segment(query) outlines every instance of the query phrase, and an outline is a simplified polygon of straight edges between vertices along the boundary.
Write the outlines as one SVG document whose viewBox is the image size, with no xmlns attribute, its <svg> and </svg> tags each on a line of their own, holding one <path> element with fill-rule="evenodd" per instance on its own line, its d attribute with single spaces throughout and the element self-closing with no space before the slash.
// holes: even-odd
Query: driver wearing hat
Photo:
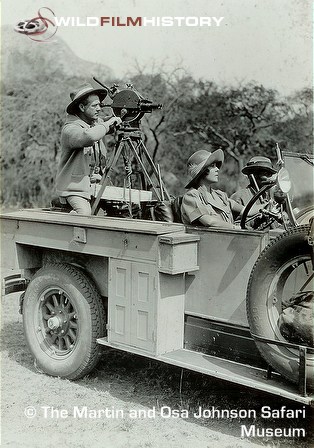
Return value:
<svg viewBox="0 0 314 448">
<path fill-rule="evenodd" d="M 237 202 L 242 205 L 246 206 L 255 194 L 277 171 L 273 167 L 270 159 L 266 157 L 262 156 L 254 156 L 247 163 L 242 170 L 242 173 L 248 176 L 249 181 L 249 185 L 245 188 L 238 190 L 230 197 Z"/>
<path fill-rule="evenodd" d="M 91 84 L 87 83 L 70 93 L 71 101 L 66 109 L 68 115 L 61 132 L 61 153 L 56 182 L 56 189 L 62 203 L 69 203 L 73 209 L 72 212 L 78 214 L 91 215 L 91 209 L 90 203 L 91 193 L 91 183 L 101 178 L 102 162 L 106 155 L 106 150 L 103 139 L 113 125 L 121 123 L 121 119 L 117 117 L 113 117 L 106 121 L 99 118 L 99 113 L 101 108 L 100 104 L 107 95 L 107 90 L 103 88 L 94 88 Z"/>
<path fill-rule="evenodd" d="M 242 173 L 248 176 L 249 184 L 244 188 L 240 189 L 231 195 L 231 199 L 244 206 L 246 206 L 253 197 L 269 180 L 277 171 L 273 167 L 270 159 L 263 156 L 253 156 L 247 163 L 242 170 Z M 263 218 L 258 217 L 247 223 L 248 228 L 257 229 L 263 222 Z M 267 191 L 263 196 L 259 198 L 257 204 L 263 204 L 269 201 L 269 194 Z M 270 228 L 276 228 L 277 224 L 273 223 Z"/>
<path fill-rule="evenodd" d="M 240 228 L 233 223 L 233 212 L 240 215 L 243 211 L 244 207 L 228 197 L 223 191 L 213 189 L 212 186 L 218 182 L 218 174 L 224 160 L 223 150 L 219 149 L 211 153 L 205 150 L 200 150 L 191 155 L 188 161 L 188 171 L 190 179 L 186 187 L 190 189 L 183 197 L 181 208 L 181 214 L 183 223 L 188 224 L 235 229 Z M 259 212 L 260 207 L 253 206 L 249 214 L 250 216 Z"/>
</svg>

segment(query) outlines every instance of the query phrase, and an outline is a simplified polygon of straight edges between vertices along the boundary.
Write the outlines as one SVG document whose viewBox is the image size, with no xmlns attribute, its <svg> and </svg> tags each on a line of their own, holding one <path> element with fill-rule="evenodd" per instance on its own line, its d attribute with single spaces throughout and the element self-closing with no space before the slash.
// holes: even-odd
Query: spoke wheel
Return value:
<svg viewBox="0 0 314 448">
<path fill-rule="evenodd" d="M 291 298 L 313 286 L 313 280 L 314 276 L 311 258 L 309 255 L 301 255 L 290 259 L 278 270 L 271 283 L 267 295 L 267 311 L 272 331 L 278 339 L 287 340 L 287 342 L 292 342 L 283 335 L 278 327 L 278 323 L 280 316 L 285 309 L 289 307 Z"/>
<path fill-rule="evenodd" d="M 103 337 L 105 330 L 105 314 L 102 300 L 94 285 L 86 275 L 75 267 L 64 264 L 48 265 L 38 271 L 28 286 L 23 303 L 23 318 L 24 332 L 29 348 L 35 359 L 38 367 L 45 373 L 70 379 L 77 379 L 89 373 L 96 364 L 99 358 L 99 346 L 96 342 L 97 338 Z"/>
<path fill-rule="evenodd" d="M 261 254 L 254 267 L 249 281 L 247 295 L 247 315 L 252 334 L 263 338 L 294 343 L 282 334 L 278 325 L 280 315 L 289 305 L 289 300 L 300 292 L 313 290 L 313 247 L 308 244 L 307 238 L 309 226 L 301 226 L 284 233 L 271 243 Z M 269 364 L 286 378 L 294 382 L 299 382 L 299 349 L 276 345 L 256 340 L 257 346 L 261 354 Z M 314 353 L 309 353 L 307 357 L 307 384 L 311 389 L 314 384 Z"/>
<path fill-rule="evenodd" d="M 41 344 L 44 344 L 48 353 L 50 352 L 51 356 L 57 359 L 61 356 L 67 356 L 75 348 L 79 335 L 79 329 L 78 314 L 68 294 L 62 288 L 56 289 L 52 287 L 46 290 L 41 294 L 36 311 L 36 320 L 35 324 L 38 328 L 37 336 Z"/>
</svg>

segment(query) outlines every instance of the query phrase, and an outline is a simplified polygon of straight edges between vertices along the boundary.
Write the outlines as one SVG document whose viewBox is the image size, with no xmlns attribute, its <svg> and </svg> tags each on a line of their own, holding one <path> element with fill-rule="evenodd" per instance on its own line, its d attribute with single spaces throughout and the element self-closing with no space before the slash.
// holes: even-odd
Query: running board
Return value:
<svg viewBox="0 0 314 448">
<path fill-rule="evenodd" d="M 314 395 L 301 396 L 297 391 L 297 387 L 287 382 L 277 373 L 272 373 L 272 377 L 268 378 L 267 370 L 262 369 L 209 355 L 199 352 L 183 349 L 176 350 L 159 356 L 155 356 L 143 350 L 131 346 L 109 343 L 106 337 L 96 340 L 99 344 L 149 358 L 169 364 L 211 376 L 251 388 L 287 398 L 307 405 L 314 405 Z"/>
</svg>

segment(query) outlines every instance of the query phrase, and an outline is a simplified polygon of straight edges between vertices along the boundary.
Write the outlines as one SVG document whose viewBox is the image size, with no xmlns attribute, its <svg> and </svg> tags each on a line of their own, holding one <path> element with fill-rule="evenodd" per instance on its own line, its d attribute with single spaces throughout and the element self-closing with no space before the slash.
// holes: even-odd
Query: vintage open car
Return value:
<svg viewBox="0 0 314 448">
<path fill-rule="evenodd" d="M 292 189 L 287 188 L 287 171 L 277 177 L 277 187 L 285 193 L 280 196 L 277 215 L 284 215 L 276 229 L 236 230 L 185 226 L 181 223 L 105 216 L 81 216 L 65 213 L 56 208 L 23 210 L 2 214 L 2 267 L 22 270 L 22 275 L 9 276 L 5 281 L 5 293 L 21 290 L 20 304 L 26 341 L 39 369 L 47 374 L 75 380 L 90 372 L 101 356 L 107 354 L 103 347 L 111 347 L 147 357 L 309 404 L 313 403 L 314 360 L 313 333 L 313 157 L 289 153 L 285 157 L 285 168 L 289 171 Z"/>
</svg>

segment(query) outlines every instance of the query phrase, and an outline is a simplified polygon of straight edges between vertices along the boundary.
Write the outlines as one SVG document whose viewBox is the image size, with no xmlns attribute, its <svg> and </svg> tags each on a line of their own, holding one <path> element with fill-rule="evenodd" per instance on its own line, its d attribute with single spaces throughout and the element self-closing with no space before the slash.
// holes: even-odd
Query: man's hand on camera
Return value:
<svg viewBox="0 0 314 448">
<path fill-rule="evenodd" d="M 106 122 L 109 126 L 109 127 L 116 126 L 117 126 L 122 123 L 122 121 L 120 117 L 114 117 L 116 116 L 112 117 Z"/>
<path fill-rule="evenodd" d="M 121 124 L 122 122 L 121 118 L 115 116 L 109 117 L 111 118 L 106 117 L 104 118 L 105 119 L 99 118 L 97 124 L 101 124 L 105 126 L 106 128 L 106 132 L 108 133 L 113 132 L 115 128 Z"/>
</svg>

